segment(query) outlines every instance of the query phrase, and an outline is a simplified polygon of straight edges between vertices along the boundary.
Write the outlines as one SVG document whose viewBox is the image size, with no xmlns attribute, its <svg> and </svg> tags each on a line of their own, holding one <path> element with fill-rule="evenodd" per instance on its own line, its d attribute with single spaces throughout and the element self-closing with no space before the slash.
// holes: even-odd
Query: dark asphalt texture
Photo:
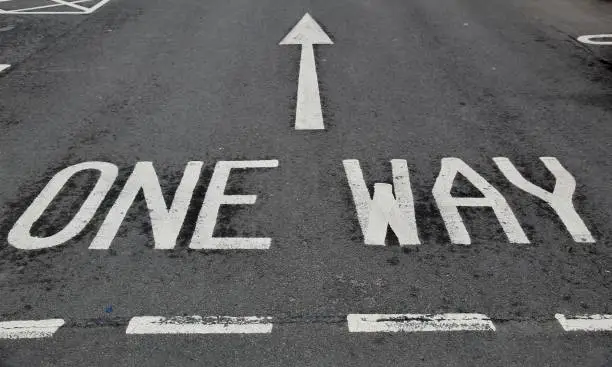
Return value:
<svg viewBox="0 0 612 367">
<path fill-rule="evenodd" d="M 583 34 L 612 33 L 612 2 L 600 0 L 414 0 L 207 1 L 113 0 L 92 16 L 0 16 L 0 62 L 14 65 L 0 80 L 0 321 L 63 318 L 69 323 L 50 339 L 0 341 L 0 366 L 604 366 L 612 365 L 611 333 L 567 333 L 553 320 L 554 313 L 612 314 L 612 46 L 584 46 L 574 39 Z M 95 159 L 119 166 L 120 178 L 95 218 L 79 237 L 55 249 L 21 251 L 8 245 L 7 232 L 55 173 L 70 165 Z M 205 167 L 175 250 L 155 251 L 146 206 L 140 195 L 108 252 L 87 249 L 136 162 L 153 161 L 168 200 L 172 197 L 188 160 L 204 160 Z M 359 159 L 370 188 L 375 182 L 391 182 L 390 159 L 408 160 L 422 246 L 403 250 L 391 239 L 386 247 L 364 245 L 342 160 Z M 461 209 L 473 242 L 471 246 L 452 245 L 431 192 L 443 157 L 460 157 L 503 193 L 532 243 L 524 246 L 509 243 L 491 209 Z M 272 247 L 265 251 L 189 251 L 189 240 L 216 161 L 278 159 L 280 167 L 232 173 L 227 193 L 258 194 L 256 205 L 222 208 L 216 236 L 272 237 Z M 306 11 L 312 14 L 336 44 L 315 47 L 326 131 L 293 130 L 300 49 L 277 44 Z M 577 180 L 575 207 L 597 240 L 596 244 L 576 244 L 547 204 L 511 185 L 495 167 L 492 157 L 508 157 L 528 179 L 550 190 L 555 181 L 537 157 L 555 156 Z M 496 333 L 349 334 L 344 317 L 349 313 L 412 313 L 477 312 L 490 316 L 499 327 Z M 194 315 L 275 316 L 279 321 L 270 335 L 125 336 L 125 325 L 133 315 Z M 57 232 L 75 212 L 95 181 L 95 175 L 80 174 L 68 186 L 32 232 L 41 236 Z M 456 193 L 470 192 L 459 180 Z"/>
</svg>

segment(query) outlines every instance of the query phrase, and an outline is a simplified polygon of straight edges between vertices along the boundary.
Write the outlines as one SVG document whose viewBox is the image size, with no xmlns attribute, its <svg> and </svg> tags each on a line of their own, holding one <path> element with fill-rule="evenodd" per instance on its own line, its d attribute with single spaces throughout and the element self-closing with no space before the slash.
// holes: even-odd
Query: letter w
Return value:
<svg viewBox="0 0 612 367">
<path fill-rule="evenodd" d="M 405 160 L 395 159 L 391 161 L 393 177 L 393 184 L 375 183 L 373 197 L 371 198 L 358 160 L 344 160 L 343 163 L 356 208 L 359 221 L 366 245 L 384 245 L 389 225 L 398 238 L 400 245 L 420 245 L 416 223 L 414 205 L 407 164 Z"/>
</svg>

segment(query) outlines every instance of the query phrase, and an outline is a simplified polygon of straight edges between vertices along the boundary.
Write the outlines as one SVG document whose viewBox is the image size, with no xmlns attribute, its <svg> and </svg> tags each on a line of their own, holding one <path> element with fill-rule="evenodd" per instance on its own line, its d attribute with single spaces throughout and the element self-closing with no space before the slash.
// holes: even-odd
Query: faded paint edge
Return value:
<svg viewBox="0 0 612 367">
<path fill-rule="evenodd" d="M 583 315 L 567 316 L 563 314 L 555 314 L 555 317 L 565 331 L 612 331 L 612 315 L 603 315 L 599 314 L 589 315 Z"/>
<path fill-rule="evenodd" d="M 63 319 L 48 319 L 46 320 L 33 320 L 11 321 L 0 322 L 0 339 L 21 339 L 44 338 L 53 336 L 58 329 L 66 323 Z"/>
<path fill-rule="evenodd" d="M 492 321 L 486 315 L 474 313 L 448 313 L 446 314 L 350 314 L 347 317 L 349 332 L 418 332 L 439 331 L 443 332 L 454 331 L 496 331 L 495 327 Z"/>
<path fill-rule="evenodd" d="M 126 334 L 264 334 L 271 333 L 273 325 L 271 322 L 272 317 L 254 317 L 256 316 L 247 317 L 211 316 L 204 317 L 198 316 L 177 316 L 173 317 L 149 316 L 132 317 L 126 329 Z"/>
</svg>

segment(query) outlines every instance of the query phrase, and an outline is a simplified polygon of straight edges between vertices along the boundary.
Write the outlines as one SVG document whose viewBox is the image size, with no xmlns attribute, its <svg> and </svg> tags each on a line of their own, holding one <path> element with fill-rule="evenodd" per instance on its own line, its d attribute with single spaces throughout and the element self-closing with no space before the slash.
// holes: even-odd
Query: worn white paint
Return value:
<svg viewBox="0 0 612 367">
<path fill-rule="evenodd" d="M 587 44 L 605 46 L 611 46 L 612 44 L 612 34 L 598 34 L 594 35 L 586 35 L 578 37 L 577 40 L 583 43 Z"/>
<path fill-rule="evenodd" d="M 174 195 L 172 203 L 169 208 L 166 204 L 159 181 L 152 162 L 138 162 L 119 196 L 110 210 L 104 222 L 89 248 L 94 249 L 108 249 L 129 209 L 133 204 L 138 194 L 142 190 L 149 213 L 155 244 L 154 249 L 171 249 L 175 247 L 177 238 L 182 226 L 189 207 L 194 189 L 198 182 L 203 162 L 199 161 L 191 161 L 187 165 L 181 181 Z"/>
<path fill-rule="evenodd" d="M 563 314 L 556 314 L 555 317 L 558 321 L 565 331 L 612 331 L 612 315 L 598 315 L 600 314 L 590 315 L 566 316 Z"/>
<path fill-rule="evenodd" d="M 224 195 L 231 169 L 264 168 L 271 168 L 278 167 L 278 160 L 261 160 L 257 161 L 218 161 L 209 184 L 202 207 L 200 211 L 190 245 L 189 247 L 193 249 L 269 249 L 271 242 L 271 238 L 240 238 L 212 237 L 217 219 L 219 208 L 223 205 L 253 205 L 256 201 L 256 195 Z"/>
<path fill-rule="evenodd" d="M 118 168 L 114 164 L 94 161 L 81 163 L 65 168 L 54 176 L 12 227 L 8 235 L 8 242 L 13 246 L 20 249 L 29 250 L 47 248 L 60 245 L 78 235 L 92 219 L 107 193 L 115 181 L 118 173 Z M 31 229 L 34 224 L 41 216 L 70 178 L 77 173 L 85 170 L 96 170 L 100 172 L 98 180 L 79 210 L 71 220 L 62 230 L 48 237 L 35 237 L 30 234 Z"/>
<path fill-rule="evenodd" d="M 511 243 L 530 243 L 504 197 L 489 183 L 475 171 L 459 158 L 442 158 L 441 169 L 433 188 L 433 194 L 449 234 L 452 243 L 459 244 L 471 244 L 471 239 L 457 207 L 491 207 Z M 482 193 L 484 197 L 451 197 L 451 191 L 455 178 L 458 173 L 462 175 L 476 188 Z"/>
<path fill-rule="evenodd" d="M 349 332 L 361 333 L 378 332 L 420 332 L 437 331 L 441 332 L 456 331 L 495 331 L 495 327 L 491 320 L 485 315 L 474 313 L 449 313 L 436 315 L 422 314 L 349 314 L 347 317 Z"/>
<path fill-rule="evenodd" d="M 280 43 L 280 45 L 301 45 L 301 57 L 299 73 L 296 112 L 295 129 L 300 130 L 316 130 L 325 129 L 324 125 L 323 118 L 313 44 L 334 44 L 329 37 L 312 17 L 307 13 L 285 37 Z"/>
<path fill-rule="evenodd" d="M 4 71 L 9 69 L 11 65 L 9 64 L 0 64 L 0 73 L 4 72 Z"/>
<path fill-rule="evenodd" d="M 273 326 L 271 317 L 235 317 L 223 316 L 203 317 L 199 316 L 181 317 L 173 317 L 169 318 L 156 316 L 140 316 L 131 319 L 126 330 L 126 334 L 232 334 L 236 333 L 241 334 L 264 334 L 271 333 Z"/>
<path fill-rule="evenodd" d="M 34 320 L 10 321 L 0 322 L 0 339 L 21 339 L 44 338 L 53 336 L 58 329 L 65 324 L 64 319 L 48 319 L 46 320 Z"/>
<path fill-rule="evenodd" d="M 555 157 L 541 157 L 540 159 L 551 173 L 554 175 L 556 182 L 552 193 L 541 188 L 526 180 L 510 161 L 507 157 L 498 157 L 493 159 L 501 171 L 510 182 L 522 190 L 530 194 L 535 196 L 549 204 L 559 217 L 576 242 L 589 243 L 595 242 L 595 240 L 579 215 L 576 211 L 572 200 L 576 186 L 576 180 L 560 163 Z"/>
<path fill-rule="evenodd" d="M 384 245 L 389 225 L 398 238 L 401 245 L 420 245 L 416 223 L 414 203 L 407 164 L 405 160 L 393 159 L 391 163 L 393 176 L 393 184 L 375 183 L 373 197 L 371 197 L 367 188 L 360 165 L 358 160 L 344 160 L 343 163 L 357 212 L 358 220 L 364 236 L 364 242 L 368 245 Z M 395 198 L 393 192 L 395 190 Z"/>
</svg>

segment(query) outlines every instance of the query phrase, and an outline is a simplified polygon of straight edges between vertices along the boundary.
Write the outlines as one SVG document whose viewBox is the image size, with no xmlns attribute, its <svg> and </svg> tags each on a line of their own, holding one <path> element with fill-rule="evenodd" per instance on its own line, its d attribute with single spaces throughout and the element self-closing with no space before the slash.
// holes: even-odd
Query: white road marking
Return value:
<svg viewBox="0 0 612 367">
<path fill-rule="evenodd" d="M 609 46 L 612 45 L 612 34 L 599 34 L 595 35 L 586 35 L 578 37 L 577 40 L 585 44 Z M 598 40 L 598 39 L 602 39 L 603 40 Z"/>
<path fill-rule="evenodd" d="M 595 242 L 593 237 L 578 213 L 577 213 L 572 200 L 576 186 L 576 181 L 572 175 L 564 168 L 556 158 L 552 157 L 541 157 L 540 159 L 555 178 L 556 182 L 552 193 L 541 188 L 526 180 L 513 165 L 508 158 L 498 157 L 493 159 L 500 170 L 510 182 L 522 190 L 541 199 L 551 206 L 572 236 L 574 241 L 582 243 L 591 243 Z"/>
<path fill-rule="evenodd" d="M 119 169 L 113 164 L 105 162 L 84 162 L 66 168 L 55 175 L 16 222 L 8 234 L 8 242 L 13 246 L 20 249 L 29 250 L 47 248 L 57 246 L 71 239 L 81 232 L 91 220 L 115 181 Z M 31 229 L 34 224 L 41 216 L 70 178 L 80 171 L 96 170 L 101 173 L 94 187 L 79 210 L 67 225 L 60 231 L 48 237 L 35 237 L 30 234 Z"/>
<path fill-rule="evenodd" d="M 138 162 L 116 201 L 110 210 L 105 220 L 89 248 L 105 250 L 109 248 L 113 239 L 116 235 L 129 209 L 138 195 L 142 190 L 149 213 L 155 245 L 154 249 L 173 249 L 187 213 L 194 189 L 198 182 L 203 162 L 199 161 L 192 161 L 187 164 L 183 177 L 174 195 L 170 208 L 166 204 L 159 181 L 152 162 Z"/>
<path fill-rule="evenodd" d="M 9 244 L 19 249 L 32 250 L 58 246 L 78 235 L 92 219 L 117 177 L 118 167 L 108 162 L 84 162 L 66 168 L 56 174 L 15 223 L 8 235 Z M 188 163 L 179 186 L 169 207 L 166 203 L 152 162 L 138 162 L 91 244 L 89 249 L 108 249 L 129 209 L 133 204 L 139 192 L 143 192 L 152 226 L 156 249 L 173 249 L 185 219 L 203 162 L 196 161 Z M 388 227 L 394 232 L 401 245 L 420 245 L 408 166 L 405 160 L 393 159 L 391 163 L 394 184 L 376 183 L 371 197 L 358 160 L 344 160 L 343 163 L 355 205 L 364 240 L 367 245 L 384 245 Z M 471 240 L 459 211 L 459 207 L 488 207 L 492 209 L 511 243 L 530 243 L 504 197 L 480 175 L 458 158 L 443 158 L 440 171 L 433 188 L 433 194 L 453 244 L 470 244 Z M 224 195 L 231 169 L 264 168 L 278 167 L 278 160 L 254 161 L 218 161 L 209 184 L 190 245 L 191 249 L 269 249 L 272 240 L 268 238 L 212 237 L 221 205 L 250 205 L 256 203 L 257 195 Z M 551 193 L 526 180 L 506 157 L 498 157 L 493 159 L 509 181 L 519 188 L 547 202 L 556 212 L 576 242 L 596 242 L 576 211 L 572 201 L 576 185 L 574 177 L 553 157 L 540 158 L 557 180 Z M 63 229 L 47 237 L 32 237 L 30 231 L 72 176 L 87 169 L 100 171 L 101 175 L 80 209 Z M 455 178 L 459 173 L 484 195 L 480 197 L 453 197 L 451 191 Z"/>
<path fill-rule="evenodd" d="M 282 45 L 301 45 L 301 56 L 298 85 L 296 113 L 295 130 L 319 130 L 324 128 L 317 73 L 313 47 L 314 44 L 333 44 L 330 38 L 307 12 L 303 17 L 279 44 Z"/>
<path fill-rule="evenodd" d="M 380 332 L 409 332 L 446 331 L 495 331 L 495 327 L 491 320 L 485 315 L 473 313 L 449 313 L 445 314 L 430 315 L 426 314 L 349 314 L 347 317 L 349 332 L 359 333 Z"/>
<path fill-rule="evenodd" d="M 389 225 L 398 238 L 401 245 L 420 245 L 417 228 L 412 190 L 410 184 L 409 173 L 406 160 L 391 160 L 394 184 L 375 183 L 373 197 L 371 198 L 358 160 L 344 160 L 343 163 L 357 212 L 359 222 L 364 238 L 365 245 L 384 245 Z M 395 190 L 395 197 L 391 191 Z"/>
<path fill-rule="evenodd" d="M 102 0 L 88 10 L 88 14 L 90 14 L 94 12 L 103 6 L 107 4 L 110 0 Z"/>
<path fill-rule="evenodd" d="M 48 5 L 43 5 L 34 7 L 26 8 L 22 8 L 15 11 L 13 12 L 20 12 L 18 13 L 24 12 L 28 14 L 35 14 L 32 12 L 28 12 L 31 10 L 47 9 L 51 8 L 64 6 L 63 4 L 55 3 Z M 78 4 L 93 1 L 91 0 L 76 0 L 78 1 L 73 1 L 72 4 Z M 0 11 L 0 13 L 5 12 L 11 12 L 9 11 Z M 5 1 L 14 1 L 12 0 L 2 0 Z M 53 13 L 51 14 L 55 14 L 57 13 Z M 81 12 L 78 13 L 81 14 Z M 36 13 L 39 14 L 41 13 Z"/>
<path fill-rule="evenodd" d="M 268 249 L 271 244 L 271 238 L 234 238 L 212 237 L 221 205 L 253 205 L 256 201 L 257 195 L 224 195 L 231 169 L 264 168 L 271 168 L 278 167 L 278 160 L 262 160 L 260 161 L 218 161 L 209 184 L 197 221 L 190 245 L 189 247 L 193 249 Z"/>
<path fill-rule="evenodd" d="M 35 320 L 13 321 L 0 322 L 0 339 L 19 339 L 42 338 L 51 337 L 65 323 L 63 319 L 49 319 L 45 320 Z"/>
<path fill-rule="evenodd" d="M 0 73 L 1 73 L 10 68 L 11 65 L 9 64 L 0 64 Z"/>
<path fill-rule="evenodd" d="M 142 316 L 132 318 L 127 326 L 126 334 L 264 334 L 271 333 L 273 326 L 271 317 L 238 317 L 220 316 L 204 317 L 199 316 L 181 317 L 173 317 L 169 318 L 156 316 Z"/>
<path fill-rule="evenodd" d="M 78 235 L 91 220 L 115 181 L 119 170 L 114 164 L 103 162 L 84 162 L 64 169 L 55 175 L 17 221 L 9 233 L 8 240 L 11 245 L 19 249 L 30 250 L 58 246 Z M 142 191 L 147 205 L 152 226 L 156 249 L 170 249 L 174 248 L 192 198 L 193 191 L 198 181 L 203 162 L 195 161 L 188 164 L 180 184 L 175 193 L 173 201 L 169 209 L 164 199 L 158 178 L 151 162 L 138 162 L 120 194 L 107 216 L 98 233 L 90 245 L 90 249 L 108 249 L 127 213 L 139 192 Z M 218 162 L 208 187 L 189 248 L 198 249 L 268 249 L 271 244 L 271 238 L 212 237 L 220 205 L 240 205 L 255 204 L 257 195 L 225 195 L 224 193 L 231 169 L 262 168 L 278 167 L 278 160 L 266 160 L 264 161 L 222 161 Z M 99 170 L 101 174 L 95 186 L 79 210 L 69 223 L 60 231 L 48 237 L 34 237 L 30 233 L 32 227 L 45 211 L 71 177 L 77 173 L 86 170 Z"/>
<path fill-rule="evenodd" d="M 85 7 L 78 4 L 94 1 L 92 0 L 78 0 L 74 1 L 58 0 L 51 0 L 54 4 L 36 6 L 32 7 L 9 10 L 0 9 L 0 14 L 18 14 L 41 15 L 82 15 L 91 14 L 109 2 L 111 0 L 104 0 L 98 1 L 93 7 Z M 39 11 L 45 9 L 56 8 L 58 7 L 69 7 L 76 10 L 70 11 L 64 11 L 60 10 L 56 11 Z M 2 1 L 5 2 L 9 1 Z"/>
<path fill-rule="evenodd" d="M 511 243 L 529 243 L 529 241 L 504 197 L 489 183 L 480 175 L 459 158 L 442 158 L 441 169 L 433 188 L 433 194 L 447 229 L 452 243 L 469 245 L 471 240 L 462 218 L 457 207 L 491 207 Z M 482 193 L 484 197 L 451 197 L 451 191 L 455 178 L 458 173 L 462 175 L 476 188 Z"/>
<path fill-rule="evenodd" d="M 51 0 L 61 5 L 72 7 L 85 12 L 89 11 L 89 8 L 85 7 L 82 6 L 75 3 L 70 2 L 62 0 Z"/>
<path fill-rule="evenodd" d="M 563 314 L 556 314 L 555 317 L 561 325 L 565 331 L 612 331 L 612 315 L 583 315 L 567 317 Z"/>
</svg>

